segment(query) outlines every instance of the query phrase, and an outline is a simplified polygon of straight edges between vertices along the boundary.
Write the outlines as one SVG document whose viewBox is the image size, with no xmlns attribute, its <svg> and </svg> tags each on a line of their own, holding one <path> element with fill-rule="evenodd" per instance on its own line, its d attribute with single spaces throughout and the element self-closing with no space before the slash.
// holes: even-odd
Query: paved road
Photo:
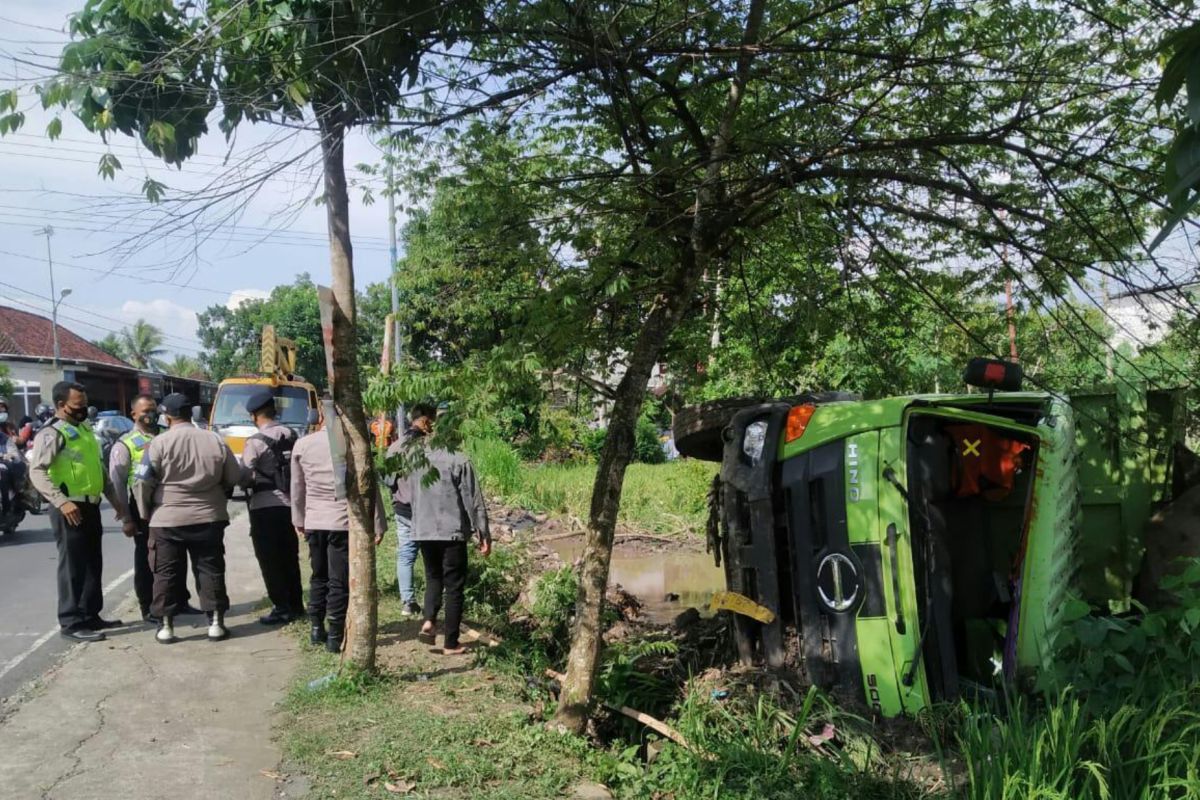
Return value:
<svg viewBox="0 0 1200 800">
<path fill-rule="evenodd" d="M 27 516 L 14 535 L 0 538 L 0 699 L 8 698 L 27 681 L 39 675 L 73 644 L 58 635 L 56 581 L 57 550 L 47 515 Z M 106 502 L 101 510 L 106 533 L 103 538 L 104 563 L 105 615 L 111 617 L 116 606 L 132 589 L 133 543 L 123 535 L 119 524 L 114 521 L 111 507 Z M 133 622 L 133 616 L 127 615 L 124 621 Z"/>
</svg>

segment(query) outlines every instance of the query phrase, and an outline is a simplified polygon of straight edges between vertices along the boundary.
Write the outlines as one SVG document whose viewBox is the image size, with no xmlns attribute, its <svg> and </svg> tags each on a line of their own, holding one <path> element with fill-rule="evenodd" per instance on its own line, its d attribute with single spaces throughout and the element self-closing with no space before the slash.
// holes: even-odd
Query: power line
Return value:
<svg viewBox="0 0 1200 800">
<path fill-rule="evenodd" d="M 123 332 L 101 326 L 89 321 L 60 313 L 57 315 L 63 319 L 85 325 L 108 334 L 119 335 Z M 47 313 L 44 309 L 30 302 L 17 298 L 9 298 L 8 302 L 19 304 L 42 314 Z M 203 350 L 192 347 L 187 347 L 176 345 L 171 345 L 171 349 L 188 352 L 197 356 L 201 356 L 205 354 Z"/>
<path fill-rule="evenodd" d="M 122 333 L 124 328 L 128 327 L 130 323 L 98 313 L 92 310 L 60 301 L 59 307 L 65 306 L 70 308 L 122 326 L 122 330 L 110 330 L 83 320 L 76 320 L 108 332 L 118 334 Z M 31 296 L 41 301 L 47 300 L 42 295 L 6 283 L 0 282 L 0 286 Z M 174 339 L 180 342 L 185 342 L 189 347 L 203 344 L 197 339 L 190 339 L 160 331 L 161 335 L 165 338 Z M 203 348 L 193 348 L 198 352 Z"/>
</svg>

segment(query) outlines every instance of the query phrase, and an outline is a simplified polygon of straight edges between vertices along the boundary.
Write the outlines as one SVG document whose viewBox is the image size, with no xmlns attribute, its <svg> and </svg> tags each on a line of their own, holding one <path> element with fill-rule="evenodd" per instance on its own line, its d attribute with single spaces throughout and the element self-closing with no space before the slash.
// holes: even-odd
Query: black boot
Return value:
<svg viewBox="0 0 1200 800">
<path fill-rule="evenodd" d="M 340 653 L 342 649 L 344 633 L 344 624 L 335 624 L 331 622 L 329 628 L 326 644 L 326 649 L 332 653 Z"/>
<path fill-rule="evenodd" d="M 327 641 L 327 634 L 323 617 L 310 617 L 311 625 L 310 641 L 314 646 L 318 646 Z"/>
</svg>

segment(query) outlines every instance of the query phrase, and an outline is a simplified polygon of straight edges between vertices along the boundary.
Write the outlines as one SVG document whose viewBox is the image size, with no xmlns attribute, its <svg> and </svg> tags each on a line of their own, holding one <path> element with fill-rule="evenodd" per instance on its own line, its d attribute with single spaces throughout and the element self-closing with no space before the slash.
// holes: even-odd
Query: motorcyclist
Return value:
<svg viewBox="0 0 1200 800">
<path fill-rule="evenodd" d="M 32 449 L 34 435 L 46 424 L 54 417 L 54 411 L 48 404 L 42 403 L 35 408 L 34 417 L 26 441 L 25 447 L 27 450 Z"/>
<path fill-rule="evenodd" d="M 11 515 L 18 511 L 15 505 L 24 486 L 26 465 L 19 450 L 16 427 L 10 422 L 7 402 L 0 397 L 0 522 L 7 523 Z"/>
</svg>

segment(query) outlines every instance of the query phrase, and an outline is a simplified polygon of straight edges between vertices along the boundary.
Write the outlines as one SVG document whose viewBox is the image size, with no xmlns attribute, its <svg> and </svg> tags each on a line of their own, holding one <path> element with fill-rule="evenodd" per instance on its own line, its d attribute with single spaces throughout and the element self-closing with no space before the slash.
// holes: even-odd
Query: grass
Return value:
<svg viewBox="0 0 1200 800">
<path fill-rule="evenodd" d="M 1044 707 L 1027 698 L 1014 699 L 1004 713 L 963 708 L 963 723 L 958 727 L 957 742 L 964 764 L 963 797 L 969 800 L 1109 800 L 1155 800 L 1159 798 L 1200 798 L 1200 684 L 1174 686 L 1161 692 L 1126 692 L 1097 709 L 1071 689 L 1044 702 Z"/>
<path fill-rule="evenodd" d="M 308 646 L 304 667 L 286 701 L 279 734 L 289 767 L 311 779 L 310 798 L 373 798 L 399 796 L 434 798 L 549 798 L 566 796 L 579 781 L 604 782 L 618 798 L 755 800 L 777 798 L 906 800 L 924 797 L 951 800 L 1200 800 L 1200 680 L 1181 669 L 1139 670 L 1133 685 L 1095 684 L 1090 691 L 1068 688 L 1046 695 L 1004 698 L 996 707 L 963 703 L 931 709 L 924 719 L 926 735 L 898 734 L 896 724 L 876 726 L 839 708 L 815 691 L 784 705 L 779 697 L 747 687 L 722 700 L 693 680 L 685 687 L 639 672 L 643 654 L 672 656 L 666 647 L 628 639 L 605 650 L 600 689 L 606 699 L 656 713 L 683 734 L 695 750 L 660 741 L 623 717 L 600 723 L 609 739 L 600 745 L 546 728 L 554 700 L 539 679 L 545 665 L 561 667 L 576 579 L 569 569 L 544 573 L 536 583 L 522 627 L 508 621 L 507 611 L 528 577 L 529 561 L 520 549 L 498 547 L 491 559 L 473 558 L 467 617 L 505 637 L 502 647 L 480 651 L 477 658 L 446 661 L 415 642 L 418 621 L 401 619 L 394 574 L 395 536 L 389 532 L 378 552 L 380 596 L 380 678 L 344 674 L 315 692 L 307 683 L 336 670 L 337 657 Z M 581 481 L 587 467 L 504 467 L 504 451 L 478 456 L 513 495 Z M 836 730 L 836 738 L 817 751 L 800 738 L 821 730 Z M 658 476 L 681 465 L 643 468 Z M 1155 629 L 1155 643 L 1175 634 Z"/>
<path fill-rule="evenodd" d="M 524 464 L 511 447 L 497 440 L 475 440 L 468 448 L 489 494 L 498 497 L 508 506 L 555 515 L 571 516 L 583 521 L 587 519 L 596 472 L 595 464 Z M 705 462 L 683 459 L 656 465 L 634 464 L 628 468 L 623 488 L 619 523 L 636 530 L 665 534 L 702 534 L 707 516 L 707 492 L 718 466 Z"/>
<path fill-rule="evenodd" d="M 497 798 L 556 798 L 592 772 L 586 765 L 587 744 L 580 738 L 556 734 L 528 720 L 535 710 L 525 697 L 525 680 L 518 674 L 480 671 L 466 658 L 447 661 L 416 641 L 417 621 L 401 619 L 394 569 L 396 542 L 393 527 L 376 552 L 380 597 L 379 678 L 344 673 L 318 690 L 309 689 L 309 682 L 338 671 L 338 656 L 305 645 L 305 662 L 286 700 L 279 735 L 289 768 L 304 773 L 312 783 L 308 798 L 375 798 L 395 796 L 384 784 L 402 789 L 412 785 L 410 797 Z M 468 602 L 471 612 L 486 612 L 479 595 L 501 597 L 514 556 L 500 554 L 495 567 L 488 571 L 491 560 L 473 559 L 477 587 L 485 587 Z M 416 573 L 419 597 L 422 571 L 419 560 Z"/>
</svg>

